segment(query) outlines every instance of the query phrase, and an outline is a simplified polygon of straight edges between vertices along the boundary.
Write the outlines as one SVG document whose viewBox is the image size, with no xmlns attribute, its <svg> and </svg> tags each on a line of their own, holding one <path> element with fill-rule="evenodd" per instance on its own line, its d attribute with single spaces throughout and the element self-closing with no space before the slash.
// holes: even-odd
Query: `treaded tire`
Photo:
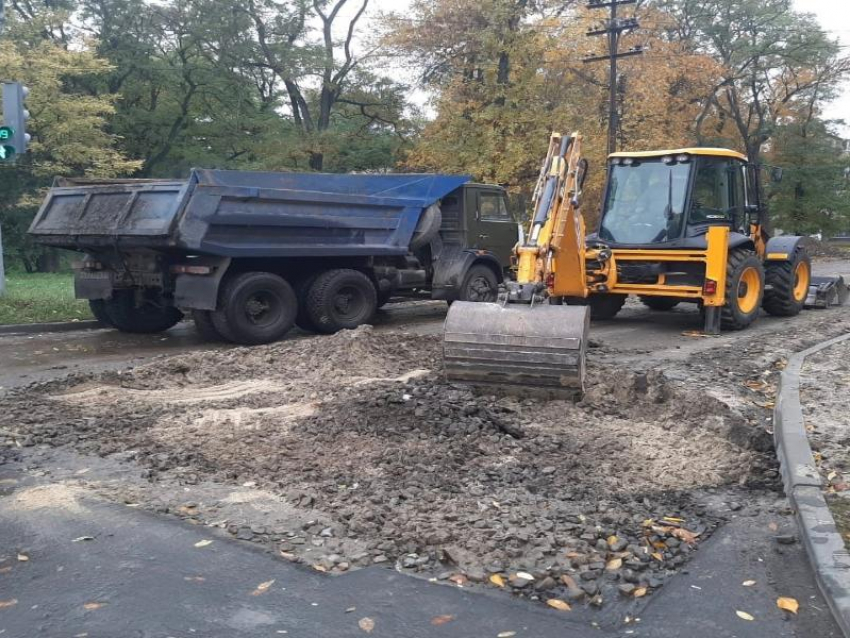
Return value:
<svg viewBox="0 0 850 638">
<path fill-rule="evenodd" d="M 266 272 L 248 272 L 233 276 L 224 281 L 220 294 L 219 309 L 211 313 L 213 326 L 227 340 L 244 345 L 253 345 L 272 342 L 280 339 L 294 326 L 298 303 L 296 295 L 289 283 L 280 276 Z"/>
<path fill-rule="evenodd" d="M 211 311 L 203 310 L 192 310 L 192 317 L 196 329 L 199 334 L 205 341 L 216 342 L 225 341 L 224 337 L 218 332 L 213 323 Z"/>
<path fill-rule="evenodd" d="M 730 251 L 727 264 L 726 289 L 726 303 L 721 309 L 721 328 L 725 330 L 740 330 L 748 327 L 757 320 L 763 300 L 765 278 L 763 264 L 752 250 L 744 249 L 735 249 Z M 741 283 L 742 275 L 750 269 L 754 270 L 758 279 L 760 288 L 753 308 L 749 312 L 741 307 Z"/>
<path fill-rule="evenodd" d="M 343 329 L 352 329 L 371 320 L 377 308 L 377 292 L 371 280 L 362 272 L 351 269 L 332 269 L 318 275 L 308 290 L 306 298 L 306 311 L 317 332 L 331 334 Z"/>
<path fill-rule="evenodd" d="M 568 305 L 580 305 L 589 306 L 590 310 L 590 315 L 592 320 L 604 320 L 613 319 L 619 312 L 622 308 L 628 295 L 607 293 L 600 293 L 598 294 L 591 294 L 588 298 L 572 297 L 563 297 Z"/>
<path fill-rule="evenodd" d="M 804 248 L 797 248 L 791 260 L 778 262 L 766 262 L 765 267 L 765 286 L 771 286 L 771 290 L 765 290 L 762 306 L 770 315 L 786 317 L 796 316 L 803 308 L 808 291 L 808 282 L 805 287 L 800 298 L 795 297 L 795 291 L 799 282 L 798 277 L 798 268 L 801 264 L 805 265 L 805 275 L 811 282 L 811 259 Z"/>
<path fill-rule="evenodd" d="M 680 300 L 675 298 L 669 297 L 648 296 L 642 295 L 638 297 L 644 305 L 653 310 L 660 311 L 668 311 L 679 305 Z"/>
<path fill-rule="evenodd" d="M 318 276 L 318 273 L 301 278 L 301 279 L 295 283 L 294 287 L 298 302 L 298 308 L 295 321 L 296 325 L 303 330 L 311 332 L 317 332 L 317 328 L 310 316 L 307 310 L 308 304 L 307 296 L 310 289 Z"/>
<path fill-rule="evenodd" d="M 133 290 L 119 290 L 113 292 L 113 297 L 105 301 L 105 309 L 111 325 L 122 332 L 141 334 L 148 334 L 162 332 L 174 326 L 183 318 L 183 314 L 176 308 L 169 306 L 163 307 L 147 303 L 139 307 L 135 307 L 135 296 Z"/>
<path fill-rule="evenodd" d="M 460 289 L 459 300 L 475 302 L 495 302 L 498 295 L 498 278 L 492 269 L 482 264 L 475 264 L 469 268 Z"/>
<path fill-rule="evenodd" d="M 92 299 L 88 301 L 91 312 L 94 317 L 102 326 L 110 328 L 114 327 L 108 313 L 106 306 L 106 300 L 102 299 Z"/>
</svg>

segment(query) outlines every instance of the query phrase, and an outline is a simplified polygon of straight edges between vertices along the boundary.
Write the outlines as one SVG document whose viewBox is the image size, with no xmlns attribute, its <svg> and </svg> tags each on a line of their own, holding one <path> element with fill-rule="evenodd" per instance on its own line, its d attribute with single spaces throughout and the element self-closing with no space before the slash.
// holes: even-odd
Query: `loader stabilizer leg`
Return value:
<svg viewBox="0 0 850 638">
<path fill-rule="evenodd" d="M 461 302 L 453 303 L 446 318 L 443 345 L 444 368 L 447 381 L 469 384 L 493 390 L 565 398 L 576 398 L 582 395 L 584 388 L 586 348 L 589 325 L 588 307 L 509 303 L 505 304 Z"/>
<path fill-rule="evenodd" d="M 717 306 L 706 306 L 704 314 L 705 318 L 704 333 L 710 335 L 719 335 L 721 328 L 721 307 Z"/>
</svg>

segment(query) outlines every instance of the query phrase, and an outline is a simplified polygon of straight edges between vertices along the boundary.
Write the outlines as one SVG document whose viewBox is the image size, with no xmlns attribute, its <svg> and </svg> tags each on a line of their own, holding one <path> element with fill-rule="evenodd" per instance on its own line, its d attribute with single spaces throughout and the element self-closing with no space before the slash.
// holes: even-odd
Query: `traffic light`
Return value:
<svg viewBox="0 0 850 638">
<path fill-rule="evenodd" d="M 30 137 L 26 130 L 26 125 L 29 115 L 24 103 L 29 91 L 27 87 L 18 82 L 3 82 L 2 88 L 3 116 L 5 126 L 0 127 L 0 160 L 11 160 L 17 155 L 26 152 Z"/>
</svg>

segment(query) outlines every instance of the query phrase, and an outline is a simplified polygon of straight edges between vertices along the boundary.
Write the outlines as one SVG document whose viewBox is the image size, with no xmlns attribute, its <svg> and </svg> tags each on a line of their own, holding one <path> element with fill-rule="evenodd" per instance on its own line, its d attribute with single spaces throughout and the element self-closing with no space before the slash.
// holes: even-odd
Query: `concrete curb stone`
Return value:
<svg viewBox="0 0 850 638">
<path fill-rule="evenodd" d="M 838 625 L 846 638 L 850 638 L 850 557 L 823 495 L 822 483 L 807 436 L 800 398 L 800 374 L 806 357 L 850 338 L 850 333 L 823 342 L 791 356 L 785 369 L 781 374 L 773 418 L 775 443 L 786 493 L 794 508 L 802 541 L 814 569 L 816 580 Z"/>
<path fill-rule="evenodd" d="M 0 335 L 13 334 L 32 334 L 54 332 L 67 332 L 81 330 L 99 329 L 104 327 L 96 319 L 88 320 L 60 322 L 21 324 L 0 325 Z"/>
</svg>

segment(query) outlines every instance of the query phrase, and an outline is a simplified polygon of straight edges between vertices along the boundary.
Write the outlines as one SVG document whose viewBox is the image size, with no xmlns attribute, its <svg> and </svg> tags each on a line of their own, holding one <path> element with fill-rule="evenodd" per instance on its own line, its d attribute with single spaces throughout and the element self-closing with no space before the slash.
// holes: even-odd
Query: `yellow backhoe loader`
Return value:
<svg viewBox="0 0 850 638">
<path fill-rule="evenodd" d="M 444 362 L 447 379 L 479 385 L 518 386 L 575 395 L 583 392 L 585 352 L 589 317 L 607 319 L 615 316 L 629 295 L 636 295 L 650 308 L 665 311 L 684 301 L 698 304 L 704 315 L 704 331 L 710 334 L 746 328 L 757 318 L 762 308 L 774 316 L 792 316 L 800 313 L 811 291 L 813 305 L 830 295 L 847 294 L 840 278 L 812 280 L 810 259 L 798 236 L 769 236 L 759 186 L 759 168 L 734 150 L 702 148 L 611 154 L 599 229 L 587 237 L 579 206 L 587 164 L 581 157 L 581 135 L 569 135 L 553 134 L 534 193 L 532 220 L 516 247 L 516 280 L 505 282 L 496 303 L 455 302 L 447 315 L 444 336 Z"/>
</svg>

